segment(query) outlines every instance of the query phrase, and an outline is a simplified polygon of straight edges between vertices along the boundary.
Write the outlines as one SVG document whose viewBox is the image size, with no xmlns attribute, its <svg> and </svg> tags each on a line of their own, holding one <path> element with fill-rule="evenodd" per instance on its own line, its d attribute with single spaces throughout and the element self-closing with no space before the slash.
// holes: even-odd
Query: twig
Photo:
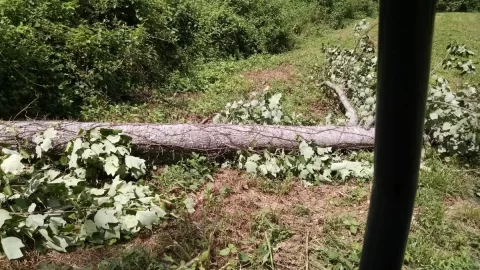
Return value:
<svg viewBox="0 0 480 270">
<path fill-rule="evenodd" d="M 39 97 L 38 94 L 33 101 L 32 101 L 25 107 L 15 115 L 11 121 L 14 121 L 21 113 L 29 108 Z"/>
<path fill-rule="evenodd" d="M 442 66 L 443 61 L 444 61 L 450 56 L 450 52 L 447 52 L 447 53 L 443 59 L 438 63 L 437 64 L 430 72 L 430 74 L 431 74 L 435 73 L 440 66 Z"/>
<path fill-rule="evenodd" d="M 308 270 L 309 268 L 309 231 L 307 231 L 306 240 L 306 264 L 305 269 Z"/>
<path fill-rule="evenodd" d="M 370 26 L 372 27 L 369 27 L 366 31 L 362 33 L 363 36 L 367 35 L 372 29 L 378 25 L 378 22 L 375 23 Z M 361 40 L 361 37 L 360 37 L 357 42 L 355 47 L 354 51 L 356 51 L 358 47 Z M 361 56 L 363 53 L 362 51 Z"/>
<path fill-rule="evenodd" d="M 351 126 L 357 126 L 358 124 L 358 118 L 356 112 L 354 108 L 351 104 L 348 98 L 345 93 L 344 89 L 339 85 L 333 83 L 329 81 L 325 81 L 320 85 L 325 85 L 333 89 L 334 89 L 338 96 L 346 111 L 345 116 L 350 119 L 349 120 L 348 125 Z"/>
<path fill-rule="evenodd" d="M 462 107 L 458 105 L 452 104 L 446 102 L 436 101 L 430 101 L 431 103 L 440 104 L 453 107 L 459 108 L 459 109 L 467 111 L 472 113 L 476 114 L 479 113 L 475 111 L 467 108 Z"/>
</svg>

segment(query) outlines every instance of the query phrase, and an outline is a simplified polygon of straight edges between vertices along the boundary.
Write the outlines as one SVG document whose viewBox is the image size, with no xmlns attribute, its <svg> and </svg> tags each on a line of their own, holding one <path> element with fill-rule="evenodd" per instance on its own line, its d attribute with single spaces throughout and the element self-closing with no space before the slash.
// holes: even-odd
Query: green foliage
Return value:
<svg viewBox="0 0 480 270">
<path fill-rule="evenodd" d="M 162 173 L 154 177 L 158 185 L 162 186 L 165 189 L 171 189 L 175 190 L 180 188 L 185 191 L 196 191 L 208 181 L 213 181 L 212 173 L 214 172 L 214 164 L 205 157 L 194 153 L 191 158 L 179 162 L 173 165 L 167 166 L 164 168 Z"/>
<path fill-rule="evenodd" d="M 437 3 L 437 11 L 442 12 L 471 12 L 480 11 L 480 1 L 478 0 L 439 0 Z"/>
<path fill-rule="evenodd" d="M 2 191 L 0 195 L 0 230 L 2 249 L 10 260 L 22 257 L 21 247 L 34 245 L 41 250 L 50 249 L 65 252 L 68 247 L 79 245 L 85 242 L 96 244 L 112 244 L 121 239 L 128 238 L 144 227 L 149 228 L 167 215 L 166 210 L 161 207 L 163 200 L 159 195 L 154 193 L 146 186 L 125 181 L 128 179 L 138 179 L 146 174 L 145 160 L 130 155 L 130 146 L 131 138 L 114 130 L 97 129 L 81 132 L 80 137 L 68 143 L 64 155 L 59 159 L 49 151 L 56 136 L 55 130 L 51 128 L 41 134 L 37 134 L 32 140 L 36 145 L 36 152 L 31 154 L 24 150 L 16 151 L 2 148 L 0 177 Z"/>
<path fill-rule="evenodd" d="M 286 21 L 281 12 L 282 6 L 274 1 L 262 0 L 258 1 L 238 0 L 229 0 L 225 1 L 200 1 L 198 6 L 202 6 L 202 15 L 200 19 L 200 23 L 203 29 L 201 42 L 205 49 L 210 48 L 204 56 L 209 57 L 216 56 L 227 57 L 231 56 L 236 57 L 246 57 L 258 52 L 273 53 L 279 53 L 291 48 L 292 44 L 290 30 L 285 27 Z"/>
<path fill-rule="evenodd" d="M 0 114 L 4 117 L 12 116 L 34 100 L 28 112 L 65 117 L 78 117 L 79 107 L 87 105 L 95 97 L 111 102 L 140 101 L 147 100 L 155 90 L 171 84 L 171 74 L 188 72 L 192 66 L 206 58 L 229 57 L 247 57 L 255 53 L 277 53 L 289 49 L 292 44 L 291 35 L 282 16 L 278 17 L 280 6 L 270 1 L 215 1 L 127 0 L 93 1 L 71 0 L 67 1 L 53 0 L 28 1 L 24 0 L 9 0 L 0 2 L 0 99 L 5 106 L 0 107 Z"/>
<path fill-rule="evenodd" d="M 241 169 L 245 169 L 248 173 L 259 174 L 263 176 L 283 178 L 290 175 L 297 176 L 301 179 L 317 183 L 324 182 L 332 182 L 332 178 L 345 180 L 348 176 L 369 179 L 372 175 L 372 171 L 370 162 L 366 160 L 356 161 L 343 161 L 344 156 L 339 152 L 332 153 L 332 149 L 319 147 L 310 144 L 302 140 L 297 151 L 286 152 L 282 149 L 277 149 L 273 152 L 266 150 L 261 155 L 250 151 L 242 151 L 238 152 L 237 166 Z M 217 114 L 214 119 L 214 123 L 257 124 L 263 124 L 304 125 L 313 124 L 311 121 L 303 120 L 300 115 L 283 113 L 280 101 L 282 94 L 273 94 L 269 92 L 264 92 L 260 98 L 247 101 L 237 101 L 227 104 L 225 110 Z M 356 153 L 352 152 L 350 157 L 354 157 Z"/>
<path fill-rule="evenodd" d="M 475 73 L 476 69 L 472 61 L 469 57 L 474 55 L 473 51 L 469 50 L 465 45 L 459 45 L 455 42 L 451 42 L 447 47 L 447 54 L 441 63 L 444 69 L 454 68 L 461 71 L 461 74 Z"/>
<path fill-rule="evenodd" d="M 345 180 L 349 177 L 353 177 L 361 179 L 370 179 L 373 175 L 373 169 L 371 163 L 365 160 L 357 161 L 348 161 L 349 158 L 344 156 L 339 152 L 332 152 L 332 148 L 326 148 L 318 147 L 309 144 L 302 140 L 297 151 L 286 153 L 282 150 L 278 150 L 272 153 L 266 150 L 260 155 L 255 153 L 245 152 L 239 154 L 238 165 L 239 169 L 245 169 L 248 173 L 259 174 L 265 176 L 282 178 L 290 174 L 299 177 L 300 179 L 315 183 L 331 182 L 335 179 Z M 352 152 L 350 159 L 354 156 L 356 152 Z"/>
<path fill-rule="evenodd" d="M 449 155 L 472 156 L 478 155 L 480 142 L 480 115 L 479 96 L 477 87 L 473 85 L 465 85 L 463 89 L 452 91 L 444 78 L 438 78 L 429 92 L 427 107 L 427 114 L 425 122 L 425 131 L 431 144 L 437 148 L 440 153 L 444 153 Z M 375 114 L 377 78 L 376 77 L 377 59 L 369 37 L 365 31 L 369 28 L 365 20 L 355 26 L 355 33 L 357 37 L 357 44 L 354 49 L 335 47 L 324 47 L 327 62 L 320 77 L 324 80 L 329 80 L 338 85 L 345 86 L 348 97 L 356 109 L 360 121 L 364 123 L 374 119 Z M 475 72 L 475 68 L 468 57 L 474 54 L 463 45 L 458 45 L 452 41 L 447 48 L 447 54 L 441 64 L 446 68 L 453 67 L 461 70 L 461 74 L 471 73 Z M 336 124 L 343 124 L 345 120 L 341 119 Z M 453 64 L 453 60 L 459 63 Z"/>
<path fill-rule="evenodd" d="M 438 78 L 436 86 L 431 89 L 428 99 L 427 114 L 425 123 L 425 127 L 430 140 L 437 148 L 438 152 L 466 156 L 471 156 L 478 155 L 480 148 L 480 95 L 475 87 L 466 85 L 464 89 L 453 92 L 449 86 L 448 82 L 442 78 Z"/>
<path fill-rule="evenodd" d="M 325 80 L 329 80 L 335 84 L 345 86 L 347 96 L 354 107 L 355 107 L 361 124 L 370 121 L 374 119 L 376 103 L 376 85 L 377 79 L 376 75 L 377 59 L 374 48 L 367 32 L 369 25 L 367 21 L 363 20 L 356 24 L 354 30 L 357 46 L 353 49 L 336 46 L 330 47 L 325 46 L 323 49 L 326 54 L 326 64 L 323 69 L 323 74 L 319 75 Z M 338 124 L 345 123 L 345 119 L 336 119 Z"/>
<path fill-rule="evenodd" d="M 318 0 L 320 12 L 319 16 L 325 23 L 336 29 L 345 27 L 347 23 L 351 22 L 352 20 L 359 19 L 367 17 L 372 17 L 377 14 L 378 6 L 378 1 L 372 0 Z"/>
<path fill-rule="evenodd" d="M 227 103 L 224 110 L 219 113 L 217 113 L 213 120 L 214 123 L 243 124 L 289 125 L 310 125 L 314 124 L 310 121 L 303 119 L 301 115 L 284 113 L 280 102 L 282 95 L 281 93 L 273 94 L 270 92 L 264 92 L 260 94 L 255 92 L 255 96 L 259 96 L 259 98 L 246 101 L 241 100 L 231 103 Z"/>
</svg>

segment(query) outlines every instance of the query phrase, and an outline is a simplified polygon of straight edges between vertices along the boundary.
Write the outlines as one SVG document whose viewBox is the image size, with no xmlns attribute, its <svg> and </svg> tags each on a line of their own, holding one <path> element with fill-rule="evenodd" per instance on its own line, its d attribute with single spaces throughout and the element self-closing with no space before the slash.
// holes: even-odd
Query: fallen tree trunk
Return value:
<svg viewBox="0 0 480 270">
<path fill-rule="evenodd" d="M 288 149 L 298 149 L 299 138 L 313 142 L 319 146 L 339 148 L 372 148 L 374 143 L 374 129 L 368 130 L 360 127 L 326 126 L 278 126 L 256 125 L 212 125 L 178 124 L 167 125 L 163 124 L 121 124 L 86 122 L 29 121 L 31 122 L 0 122 L 0 144 L 13 145 L 26 140 L 30 141 L 36 133 L 42 132 L 53 126 L 57 132 L 57 137 L 54 141 L 54 146 L 60 146 L 75 138 L 81 129 L 86 130 L 94 128 L 101 128 L 118 129 L 133 138 L 133 144 L 138 148 L 142 149 L 157 148 L 170 148 L 194 151 L 204 151 L 227 150 L 254 148 L 258 149 L 270 147 Z"/>
</svg>

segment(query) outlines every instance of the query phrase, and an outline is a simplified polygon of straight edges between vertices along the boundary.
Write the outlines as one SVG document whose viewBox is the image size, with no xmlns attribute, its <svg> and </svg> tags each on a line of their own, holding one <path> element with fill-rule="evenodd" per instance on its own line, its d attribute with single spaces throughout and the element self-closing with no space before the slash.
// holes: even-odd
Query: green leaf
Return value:
<svg viewBox="0 0 480 270">
<path fill-rule="evenodd" d="M 76 168 L 74 172 L 77 177 L 81 179 L 85 179 L 86 177 L 86 169 L 82 168 Z"/>
<path fill-rule="evenodd" d="M 155 212 L 149 211 L 137 211 L 136 216 L 137 220 L 143 225 L 147 228 L 151 229 L 151 227 L 154 223 L 158 221 L 158 218 Z"/>
<path fill-rule="evenodd" d="M 184 200 L 185 207 L 186 206 L 188 212 L 191 213 L 195 212 L 194 206 L 194 202 L 192 198 L 189 197 Z"/>
<path fill-rule="evenodd" d="M 145 174 L 146 172 L 145 160 L 144 160 L 140 158 L 128 155 L 126 156 L 125 157 L 125 164 L 127 167 L 127 168 L 131 170 L 133 176 L 137 178 L 137 179 Z"/>
<path fill-rule="evenodd" d="M 47 174 L 49 180 L 54 180 L 60 173 L 60 172 L 56 170 L 51 169 L 49 170 L 48 170 L 46 174 Z"/>
<path fill-rule="evenodd" d="M 366 104 L 373 105 L 375 102 L 375 98 L 374 97 L 370 97 L 366 99 L 365 102 Z"/>
<path fill-rule="evenodd" d="M 105 149 L 105 147 L 103 143 L 96 143 L 91 145 L 91 150 L 95 152 L 98 155 L 105 153 L 104 147 Z"/>
<path fill-rule="evenodd" d="M 30 213 L 34 212 L 36 207 L 36 204 L 34 203 L 32 203 L 29 207 L 27 211 Z"/>
<path fill-rule="evenodd" d="M 88 219 L 84 222 L 83 227 L 87 236 L 92 236 L 92 234 L 98 231 L 97 224 L 96 226 L 95 222 L 89 219 Z"/>
<path fill-rule="evenodd" d="M 129 150 L 127 148 L 120 146 L 118 147 L 116 147 L 116 149 L 118 153 L 119 154 L 123 156 L 130 154 Z"/>
<path fill-rule="evenodd" d="M 21 240 L 19 238 L 15 237 L 5 237 L 7 238 L 2 238 L 1 242 L 3 250 L 8 259 L 12 260 L 14 259 L 18 259 L 22 257 L 23 257 L 23 252 L 22 254 L 21 248 L 25 247 Z"/>
<path fill-rule="evenodd" d="M 99 128 L 95 128 L 90 130 L 90 141 L 93 142 L 97 140 L 100 140 L 102 137 L 101 133 Z"/>
<path fill-rule="evenodd" d="M 255 162 L 251 161 L 247 161 L 245 164 L 246 171 L 249 173 L 256 173 L 256 170 L 258 166 Z"/>
<path fill-rule="evenodd" d="M 118 169 L 119 165 L 119 160 L 117 156 L 113 155 L 110 156 L 105 159 L 104 169 L 108 176 L 109 175 L 114 176 L 116 173 Z"/>
<path fill-rule="evenodd" d="M 43 151 L 46 152 L 52 148 L 52 142 L 50 138 L 45 138 L 41 144 L 40 146 Z"/>
<path fill-rule="evenodd" d="M 82 154 L 81 157 L 84 160 L 86 160 L 90 158 L 91 157 L 97 156 L 97 155 L 93 150 L 89 149 L 85 149 Z"/>
<path fill-rule="evenodd" d="M 49 221 L 51 222 L 49 223 L 56 223 L 54 224 L 59 225 L 63 227 L 64 226 L 67 224 L 65 220 L 61 217 L 57 217 L 53 216 L 55 217 L 50 217 Z"/>
<path fill-rule="evenodd" d="M 114 197 L 114 201 L 120 203 L 122 205 L 123 205 L 127 204 L 130 200 L 131 199 L 123 194 L 119 194 Z"/>
<path fill-rule="evenodd" d="M 33 215 L 29 215 L 26 220 L 26 226 L 29 227 L 34 230 L 44 225 L 44 221 L 47 216 L 48 215 L 34 214 Z"/>
<path fill-rule="evenodd" d="M 449 102 L 455 99 L 455 95 L 450 92 L 446 94 L 445 97 L 444 101 L 448 103 Z"/>
<path fill-rule="evenodd" d="M 57 236 L 53 236 L 53 241 L 47 241 L 46 246 L 49 248 L 55 249 L 56 251 L 63 252 L 67 252 L 66 248 L 69 246 L 65 238 Z"/>
<path fill-rule="evenodd" d="M 315 153 L 313 149 L 304 141 L 302 141 L 299 146 L 300 152 L 302 156 L 306 159 L 310 159 L 314 154 Z"/>
<path fill-rule="evenodd" d="M 0 230 L 4 224 L 5 221 L 10 219 L 13 217 L 11 217 L 9 212 L 3 209 L 0 209 Z"/>
<path fill-rule="evenodd" d="M 227 248 L 220 250 L 219 255 L 224 256 L 228 256 L 230 253 L 230 248 L 227 247 Z"/>
<path fill-rule="evenodd" d="M 165 217 L 168 214 L 165 211 L 165 210 L 158 206 L 152 203 L 150 207 L 150 210 L 155 212 L 159 218 Z"/>
<path fill-rule="evenodd" d="M 109 190 L 107 194 L 110 196 L 114 196 L 117 192 L 117 188 L 122 187 L 124 183 L 124 181 L 120 180 L 119 176 L 117 175 L 112 182 L 112 183 L 109 188 Z"/>
<path fill-rule="evenodd" d="M 114 144 L 113 144 L 109 141 L 107 140 L 103 140 L 105 141 L 102 141 L 105 147 L 105 151 L 107 154 L 114 153 L 118 150 L 117 149 Z"/>
<path fill-rule="evenodd" d="M 272 109 L 278 107 L 278 106 L 280 102 L 280 98 L 281 100 L 282 94 L 280 93 L 278 93 L 274 95 L 269 99 L 269 108 Z"/>
<path fill-rule="evenodd" d="M 22 157 L 21 155 L 17 154 L 13 154 L 8 157 L 8 158 L 4 160 L 0 166 L 4 173 L 11 173 L 15 175 L 16 175 L 20 174 L 23 170 L 25 166 L 21 163 Z"/>
<path fill-rule="evenodd" d="M 52 127 L 48 128 L 43 134 L 43 137 L 47 139 L 52 139 L 56 137 L 57 133 L 57 131 Z"/>
<path fill-rule="evenodd" d="M 245 253 L 244 252 L 240 252 L 238 255 L 238 258 L 240 262 L 245 263 L 251 262 L 251 258 Z"/>
<path fill-rule="evenodd" d="M 121 138 L 121 136 L 119 135 L 108 135 L 107 138 L 107 140 L 114 144 L 119 142 Z"/>
<path fill-rule="evenodd" d="M 324 148 L 320 147 L 317 147 L 317 154 L 319 155 L 323 155 L 331 152 L 331 147 Z"/>
<path fill-rule="evenodd" d="M 128 231 L 137 226 L 139 221 L 136 216 L 132 215 L 126 215 L 122 217 L 121 220 L 122 229 Z"/>
<path fill-rule="evenodd" d="M 104 208 L 99 210 L 98 210 L 94 217 L 94 221 L 95 223 L 98 227 L 102 227 L 106 229 L 109 229 L 109 223 L 113 223 L 115 224 L 119 222 L 117 218 L 113 215 L 117 212 L 116 211 L 111 209 Z"/>
<path fill-rule="evenodd" d="M 444 122 L 442 128 L 444 131 L 449 130 L 450 130 L 450 129 L 452 125 L 450 122 Z"/>
<path fill-rule="evenodd" d="M 102 196 L 105 192 L 107 190 L 103 189 L 91 188 L 89 191 L 90 194 L 97 196 Z"/>
<path fill-rule="evenodd" d="M 228 248 L 230 249 L 231 253 L 237 253 L 237 249 L 236 246 L 230 243 L 229 245 L 228 243 Z"/>
</svg>

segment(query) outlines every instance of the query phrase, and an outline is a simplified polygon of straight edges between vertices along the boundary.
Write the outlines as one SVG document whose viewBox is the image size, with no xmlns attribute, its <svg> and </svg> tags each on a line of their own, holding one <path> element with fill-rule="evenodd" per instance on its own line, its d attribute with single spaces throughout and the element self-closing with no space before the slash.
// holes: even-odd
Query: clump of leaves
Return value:
<svg viewBox="0 0 480 270">
<path fill-rule="evenodd" d="M 282 95 L 281 93 L 274 94 L 270 92 L 264 92 L 261 94 L 255 94 L 260 96 L 251 100 L 247 101 L 242 100 L 227 104 L 224 110 L 217 114 L 213 119 L 214 123 L 243 124 L 289 125 L 305 125 L 312 124 L 311 121 L 304 120 L 301 115 L 293 113 L 289 114 L 284 112 L 280 102 Z"/>
<path fill-rule="evenodd" d="M 127 182 L 127 178 L 138 179 L 146 174 L 145 160 L 130 155 L 130 138 L 119 131 L 102 129 L 95 129 L 81 133 L 82 136 L 68 143 L 64 156 L 57 161 L 49 152 L 57 132 L 51 128 L 32 139 L 37 144 L 35 153 L 29 153 L 24 150 L 17 151 L 4 148 L 0 157 L 0 183 L 2 190 L 0 194 L 0 227 L 1 247 L 8 259 L 16 259 L 23 256 L 21 248 L 33 243 L 41 250 L 50 249 L 65 252 L 68 247 L 78 245 L 86 242 L 96 244 L 112 244 L 122 238 L 128 238 L 144 227 L 150 228 L 167 214 L 162 206 L 163 198 L 151 191 L 148 186 Z"/>
<path fill-rule="evenodd" d="M 479 117 L 480 113 L 478 87 L 470 85 L 453 92 L 444 78 L 437 78 L 428 95 L 427 114 L 425 121 L 425 130 L 430 143 L 442 154 L 467 156 L 478 155 L 480 136 Z M 345 89 L 349 100 L 356 109 L 359 118 L 365 123 L 369 122 L 375 118 L 376 96 L 376 79 L 377 60 L 372 43 L 367 33 L 368 23 L 362 21 L 356 25 L 354 31 L 357 38 L 357 45 L 353 49 L 337 47 L 324 47 L 327 61 L 322 74 L 324 80 L 329 80 Z M 470 73 L 476 70 L 472 63 L 468 58 L 475 54 L 464 46 L 451 41 L 447 49 L 447 55 L 441 64 L 446 68 L 456 68 L 462 71 L 462 74 Z M 345 122 L 341 119 L 335 124 L 341 124 Z M 329 118 L 326 123 L 331 123 Z"/>
<path fill-rule="evenodd" d="M 480 95 L 475 87 L 467 85 L 464 89 L 453 92 L 450 87 L 447 80 L 443 78 L 437 78 L 435 86 L 431 88 L 428 98 L 427 114 L 425 124 L 426 130 L 432 144 L 436 145 L 438 152 L 456 155 L 468 156 L 477 155 L 480 150 Z"/>
<path fill-rule="evenodd" d="M 352 152 L 347 159 L 338 152 L 333 152 L 331 147 L 324 148 L 302 141 L 299 145 L 298 151 L 287 153 L 283 150 L 277 150 L 273 153 L 266 150 L 261 154 L 246 152 L 239 153 L 238 163 L 238 167 L 242 169 L 246 169 L 247 172 L 272 177 L 285 177 L 289 172 L 300 179 L 315 183 L 328 182 L 332 182 L 336 179 L 344 180 L 349 177 L 355 177 L 361 179 L 370 179 L 373 175 L 373 168 L 371 163 L 367 160 L 355 161 L 350 161 L 354 154 Z"/>
<path fill-rule="evenodd" d="M 472 60 L 468 58 L 474 55 L 474 52 L 468 49 L 464 44 L 460 45 L 456 42 L 452 40 L 447 47 L 447 53 L 441 63 L 443 68 L 446 69 L 454 68 L 458 70 L 463 74 L 473 73 L 476 71 L 476 67 L 473 64 Z"/>
<path fill-rule="evenodd" d="M 356 109 L 360 122 L 368 122 L 374 119 L 376 103 L 376 73 L 377 59 L 372 42 L 366 32 L 369 28 L 368 22 L 364 20 L 356 24 L 354 31 L 357 41 L 357 45 L 354 49 L 344 48 L 337 46 L 329 47 L 325 46 L 322 48 L 326 56 L 326 64 L 323 70 L 323 79 L 328 80 L 335 84 L 342 86 L 346 91 L 347 96 L 352 104 Z M 341 118 L 336 124 L 343 124 L 345 121 Z"/>
</svg>

